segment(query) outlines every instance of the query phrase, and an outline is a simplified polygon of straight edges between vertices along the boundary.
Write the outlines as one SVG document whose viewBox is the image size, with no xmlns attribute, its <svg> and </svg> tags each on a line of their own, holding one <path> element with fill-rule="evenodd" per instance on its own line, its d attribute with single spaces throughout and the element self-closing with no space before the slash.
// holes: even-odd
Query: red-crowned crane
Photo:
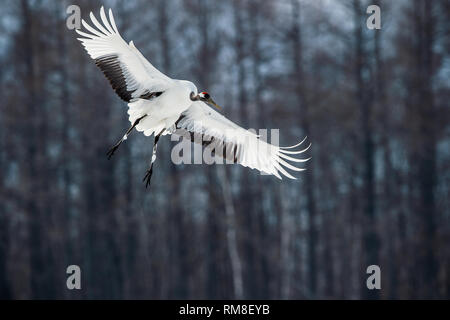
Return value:
<svg viewBox="0 0 450 320">
<path fill-rule="evenodd" d="M 96 64 L 103 72 L 120 98 L 128 103 L 128 114 L 131 125 L 122 138 L 107 152 L 110 158 L 124 140 L 125 141 L 133 129 L 142 132 L 147 136 L 154 135 L 154 145 L 150 166 L 144 178 L 147 187 L 149 185 L 155 160 L 158 141 L 161 136 L 183 129 L 189 131 L 192 140 L 195 134 L 202 136 L 201 143 L 205 146 L 214 148 L 215 154 L 223 157 L 232 162 L 273 175 L 281 179 L 281 175 L 295 179 L 284 167 L 296 171 L 306 170 L 294 166 L 286 161 L 299 162 L 304 162 L 310 159 L 301 159 L 293 157 L 307 150 L 310 145 L 302 150 L 291 150 L 302 144 L 306 138 L 297 145 L 283 148 L 267 143 L 250 131 L 244 129 L 214 110 L 210 106 L 219 107 L 207 92 L 198 92 L 197 88 L 191 81 L 172 79 L 159 71 L 148 61 L 134 45 L 131 40 L 128 45 L 119 33 L 110 8 L 108 20 L 103 7 L 100 10 L 101 24 L 91 11 L 90 16 L 93 27 L 82 20 L 85 31 L 75 30 L 83 38 L 78 38 Z"/>
</svg>

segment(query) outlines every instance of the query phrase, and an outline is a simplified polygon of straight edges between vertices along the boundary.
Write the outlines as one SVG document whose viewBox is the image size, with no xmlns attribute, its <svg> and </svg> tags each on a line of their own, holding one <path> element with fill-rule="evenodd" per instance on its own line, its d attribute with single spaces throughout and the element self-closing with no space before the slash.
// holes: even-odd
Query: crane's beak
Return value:
<svg viewBox="0 0 450 320">
<path fill-rule="evenodd" d="M 213 98 L 210 98 L 206 100 L 206 104 L 207 102 L 210 106 L 211 105 L 220 110 L 223 109 L 213 100 L 211 99 Z"/>
</svg>

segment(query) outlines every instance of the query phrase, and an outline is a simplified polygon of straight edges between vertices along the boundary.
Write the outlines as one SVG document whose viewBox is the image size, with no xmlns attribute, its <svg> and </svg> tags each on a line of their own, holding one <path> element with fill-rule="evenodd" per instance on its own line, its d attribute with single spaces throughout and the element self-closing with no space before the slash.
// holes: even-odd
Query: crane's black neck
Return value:
<svg viewBox="0 0 450 320">
<path fill-rule="evenodd" d="M 190 94 L 190 98 L 192 101 L 196 101 L 200 100 L 200 97 L 199 96 L 194 94 L 194 92 L 191 92 Z"/>
</svg>

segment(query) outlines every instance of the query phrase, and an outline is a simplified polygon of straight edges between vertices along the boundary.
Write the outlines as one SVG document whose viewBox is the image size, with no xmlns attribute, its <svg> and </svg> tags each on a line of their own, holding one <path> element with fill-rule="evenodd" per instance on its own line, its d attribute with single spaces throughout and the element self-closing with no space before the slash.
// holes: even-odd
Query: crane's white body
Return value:
<svg viewBox="0 0 450 320">
<path fill-rule="evenodd" d="M 173 85 L 169 87 L 166 91 L 157 98 L 152 100 L 138 99 L 129 103 L 129 110 L 128 111 L 130 124 L 132 123 L 137 119 L 145 115 L 147 115 L 136 127 L 137 131 L 143 132 L 147 137 L 154 133 L 158 134 L 161 130 L 172 128 L 182 113 L 188 109 L 191 105 L 190 93 L 193 92 L 197 95 L 197 89 L 190 81 L 175 80 Z M 161 134 L 171 133 L 172 130 L 166 130 Z"/>
<path fill-rule="evenodd" d="M 196 86 L 190 81 L 172 79 L 159 71 L 141 54 L 132 41 L 128 45 L 119 34 L 111 9 L 109 12 L 109 21 L 102 6 L 100 13 L 102 24 L 90 13 L 91 22 L 96 28 L 91 26 L 82 19 L 82 25 L 89 33 L 79 30 L 75 31 L 84 38 L 78 38 L 81 42 L 90 56 L 102 70 L 110 81 L 117 94 L 128 103 L 129 122 L 134 123 L 137 119 L 142 118 L 136 127 L 137 131 L 143 132 L 146 136 L 172 133 L 176 130 L 186 130 L 192 133 L 200 134 L 211 139 L 209 145 L 214 148 L 222 146 L 230 147 L 231 155 L 227 153 L 226 157 L 231 157 L 234 162 L 275 176 L 281 179 L 280 173 L 290 178 L 295 179 L 284 167 L 297 171 L 306 170 L 294 166 L 285 160 L 300 163 L 310 159 L 300 159 L 289 156 L 299 154 L 307 150 L 309 146 L 303 150 L 287 150 L 295 148 L 304 142 L 306 138 L 300 143 L 294 146 L 283 148 L 266 143 L 255 134 L 242 128 L 211 108 L 204 102 L 191 100 L 191 94 L 198 95 Z"/>
</svg>

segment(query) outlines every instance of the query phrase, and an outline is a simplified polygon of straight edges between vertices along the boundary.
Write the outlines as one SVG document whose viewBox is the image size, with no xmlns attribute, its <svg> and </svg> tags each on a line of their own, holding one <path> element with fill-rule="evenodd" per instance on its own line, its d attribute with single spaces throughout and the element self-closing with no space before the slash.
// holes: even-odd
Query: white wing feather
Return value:
<svg viewBox="0 0 450 320">
<path fill-rule="evenodd" d="M 177 124 L 177 129 L 184 129 L 192 133 L 200 134 L 204 136 L 211 137 L 223 145 L 230 144 L 235 148 L 234 157 L 235 162 L 247 167 L 258 170 L 265 173 L 274 175 L 281 179 L 280 173 L 288 178 L 297 179 L 284 169 L 287 168 L 296 171 L 302 171 L 306 169 L 296 167 L 285 161 L 287 160 L 295 162 L 306 162 L 310 158 L 304 159 L 295 158 L 287 154 L 296 155 L 304 152 L 310 148 L 309 144 L 305 149 L 296 151 L 288 151 L 283 148 L 267 143 L 259 138 L 256 134 L 244 129 L 214 110 L 203 102 L 197 101 L 192 104 L 181 116 Z M 306 140 L 306 138 L 301 142 L 293 147 L 286 147 L 290 149 L 297 147 Z"/>
<path fill-rule="evenodd" d="M 109 22 L 107 18 L 103 6 L 100 10 L 100 15 L 103 25 L 98 21 L 91 11 L 90 18 L 92 23 L 97 29 L 89 25 L 86 21 L 82 20 L 82 25 L 89 33 L 77 29 L 76 32 L 84 38 L 78 38 L 92 59 L 96 60 L 120 97 L 127 101 L 137 98 L 144 94 L 154 92 L 160 92 L 166 90 L 171 84 L 173 80 L 159 71 L 147 60 L 144 57 L 134 45 L 132 41 L 128 45 L 121 36 L 118 31 L 111 9 L 109 11 Z M 103 69 L 108 68 L 108 73 Z"/>
</svg>

